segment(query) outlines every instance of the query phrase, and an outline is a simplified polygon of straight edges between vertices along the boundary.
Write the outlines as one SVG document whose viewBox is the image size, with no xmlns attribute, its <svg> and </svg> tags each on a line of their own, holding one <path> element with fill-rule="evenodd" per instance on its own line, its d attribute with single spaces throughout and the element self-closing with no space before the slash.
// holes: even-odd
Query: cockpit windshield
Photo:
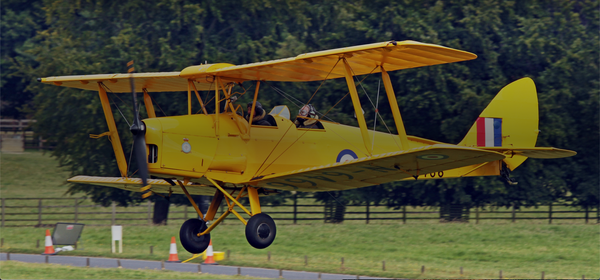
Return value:
<svg viewBox="0 0 600 280">
<path fill-rule="evenodd" d="M 285 105 L 280 105 L 276 106 L 271 110 L 269 114 L 275 116 L 280 116 L 289 120 L 291 116 L 289 108 Z"/>
</svg>

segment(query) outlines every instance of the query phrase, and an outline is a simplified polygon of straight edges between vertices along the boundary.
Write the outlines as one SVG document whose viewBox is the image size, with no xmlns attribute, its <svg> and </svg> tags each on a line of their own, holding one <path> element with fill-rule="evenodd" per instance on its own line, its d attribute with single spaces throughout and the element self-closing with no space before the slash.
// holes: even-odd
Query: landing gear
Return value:
<svg viewBox="0 0 600 280">
<path fill-rule="evenodd" d="M 251 217 L 248 222 L 245 229 L 246 238 L 250 245 L 258 249 L 263 249 L 271 245 L 275 238 L 276 234 L 276 227 L 273 219 L 268 215 L 263 213 L 259 213 Z"/>
<path fill-rule="evenodd" d="M 217 190 L 205 216 L 197 206 L 185 186 L 189 180 L 184 183 L 178 180 L 177 182 L 180 186 L 199 216 L 204 219 L 190 219 L 183 224 L 180 230 L 180 240 L 184 248 L 191 253 L 196 254 L 201 253 L 209 247 L 210 239 L 210 232 L 226 218 L 230 214 L 234 214 L 242 223 L 246 225 L 245 230 L 247 240 L 251 246 L 260 249 L 266 248 L 273 243 L 276 235 L 276 226 L 273 219 L 268 215 L 261 212 L 258 190 L 256 187 L 248 186 L 244 186 L 240 189 L 231 191 L 231 194 L 227 191 L 218 183 L 209 177 L 205 177 Z M 224 199 L 227 204 L 227 209 L 214 221 L 215 216 L 220 205 Z M 244 212 L 251 217 L 247 222 L 233 207 L 237 206 Z M 240 198 L 247 196 L 250 203 L 250 210 L 239 202 Z M 235 198 L 231 195 L 237 191 L 237 195 Z M 208 227 L 206 221 L 213 221 Z"/>
<path fill-rule="evenodd" d="M 510 177 L 510 170 L 507 166 L 505 162 L 502 162 L 502 167 L 500 173 L 501 177 L 510 185 L 517 185 L 518 183 L 515 179 Z"/>
<path fill-rule="evenodd" d="M 209 245 L 210 241 L 210 233 L 198 236 L 198 234 L 204 232 L 207 228 L 206 222 L 198 219 L 189 219 L 181 226 L 180 231 L 180 240 L 183 247 L 189 252 L 195 254 L 201 253 L 205 251 Z"/>
</svg>

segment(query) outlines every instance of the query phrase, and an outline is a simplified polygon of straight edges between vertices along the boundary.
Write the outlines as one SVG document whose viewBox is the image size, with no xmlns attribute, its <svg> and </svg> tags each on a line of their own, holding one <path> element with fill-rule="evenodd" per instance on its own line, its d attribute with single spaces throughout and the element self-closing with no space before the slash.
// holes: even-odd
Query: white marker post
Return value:
<svg viewBox="0 0 600 280">
<path fill-rule="evenodd" d="M 114 225 L 111 227 L 112 233 L 112 253 L 115 253 L 115 241 L 119 241 L 119 253 L 122 253 L 122 226 L 118 225 Z"/>
</svg>

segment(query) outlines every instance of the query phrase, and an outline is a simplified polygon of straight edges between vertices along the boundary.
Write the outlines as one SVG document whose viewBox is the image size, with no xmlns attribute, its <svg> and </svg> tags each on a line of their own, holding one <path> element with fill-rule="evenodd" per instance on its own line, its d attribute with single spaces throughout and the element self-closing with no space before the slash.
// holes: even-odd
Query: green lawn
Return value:
<svg viewBox="0 0 600 280">
<path fill-rule="evenodd" d="M 3 279 L 253 279 L 242 276 L 229 276 L 201 273 L 198 274 L 165 270 L 131 269 L 125 269 L 89 268 L 77 267 L 54 264 L 35 264 L 12 261 L 2 261 L 0 264 L 0 277 Z"/>
<path fill-rule="evenodd" d="M 28 151 L 22 154 L 0 153 L 0 195 L 5 198 L 51 197 L 62 197 L 67 190 L 66 180 L 69 178 L 69 172 L 64 169 L 58 168 L 58 163 L 55 159 L 51 157 L 49 151 L 45 154 L 37 151 Z"/>
<path fill-rule="evenodd" d="M 220 263 L 228 265 L 250 266 L 401 278 L 497 278 L 501 269 L 505 278 L 540 278 L 543 271 L 546 278 L 600 278 L 600 226 L 596 224 L 584 224 L 580 221 L 561 220 L 559 224 L 550 225 L 545 222 L 523 221 L 513 224 L 508 220 L 487 221 L 479 224 L 438 223 L 433 221 L 410 221 L 403 225 L 401 221 L 392 221 L 366 225 L 362 222 L 354 221 L 339 225 L 325 224 L 319 221 L 298 225 L 279 222 L 277 237 L 273 245 L 263 250 L 254 249 L 246 242 L 243 225 L 232 219 L 212 232 L 214 251 L 230 251 L 229 259 Z M 110 252 L 110 227 L 86 225 L 81 238 L 80 250 L 59 253 L 63 255 L 97 256 L 156 260 L 167 260 L 171 235 L 178 237 L 180 221 L 171 221 L 169 226 L 124 226 L 124 254 L 114 254 Z M 41 169 L 35 164 L 45 164 L 48 170 L 55 170 L 52 175 L 39 174 L 46 179 L 44 191 L 50 196 L 61 196 L 65 189 L 61 184 L 69 176 L 64 172 L 56 171 L 56 163 L 46 156 L 34 152 L 29 154 L 15 155 L 2 154 L 2 198 L 6 191 L 13 197 L 40 197 L 40 193 L 22 192 L 34 187 L 36 179 L 18 181 L 23 185 L 15 183 L 19 177 L 26 177 L 24 170 L 15 167 L 19 161 L 21 168 Z M 21 227 L 5 227 L 0 229 L 4 243 L 1 252 L 39 253 L 43 252 L 45 228 Z M 179 259 L 184 260 L 191 257 L 178 243 Z M 154 255 L 149 254 L 149 246 L 154 246 Z M 116 276 L 104 276 L 101 278 L 120 278 Z M 271 260 L 267 260 L 268 252 L 272 253 Z M 36 248 L 36 240 L 40 240 L 40 247 Z M 460 266 L 465 274 L 460 276 Z M 16 174 L 5 174 L 6 170 Z M 386 272 L 382 267 L 385 260 Z M 344 267 L 340 264 L 344 257 Z M 425 273 L 420 273 L 424 265 Z"/>
<path fill-rule="evenodd" d="M 600 237 L 597 225 L 539 225 L 444 224 L 334 225 L 317 223 L 312 225 L 279 225 L 275 243 L 265 250 L 254 249 L 246 242 L 242 225 L 226 225 L 218 227 L 212 234 L 214 251 L 230 251 L 230 258 L 219 263 L 229 265 L 250 266 L 402 278 L 458 278 L 462 266 L 465 278 L 496 278 L 500 269 L 506 278 L 537 278 L 544 271 L 547 278 L 579 278 L 584 275 L 589 278 L 600 278 Z M 169 254 L 170 236 L 178 236 L 178 225 L 160 226 L 124 226 L 124 245 L 122 254 L 111 254 L 110 227 L 85 227 L 81 239 L 80 250 L 59 253 L 63 255 L 97 256 L 156 260 L 166 260 Z M 3 252 L 43 253 L 44 228 L 2 228 Z M 178 244 L 178 250 L 180 261 L 193 257 Z M 386 261 L 386 271 L 382 271 L 382 261 Z M 421 266 L 425 266 L 425 274 L 420 274 Z M 271 251 L 271 260 L 267 261 L 267 253 Z M 36 240 L 40 240 L 40 248 L 36 248 Z M 153 245 L 153 255 L 148 254 Z M 309 262 L 305 267 L 305 255 Z M 340 266 L 344 257 L 344 269 Z"/>
</svg>

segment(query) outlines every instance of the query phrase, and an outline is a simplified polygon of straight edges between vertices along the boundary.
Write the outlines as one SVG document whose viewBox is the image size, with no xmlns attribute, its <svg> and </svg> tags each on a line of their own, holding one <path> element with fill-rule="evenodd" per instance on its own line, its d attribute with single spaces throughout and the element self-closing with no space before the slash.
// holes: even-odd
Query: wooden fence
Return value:
<svg viewBox="0 0 600 280">
<path fill-rule="evenodd" d="M 101 226 L 118 224 L 127 225 L 152 225 L 153 203 L 149 201 L 136 206 L 118 207 L 113 203 L 109 208 L 94 204 L 87 199 L 79 198 L 1 198 L 1 227 L 46 227 L 51 226 L 58 222 L 78 222 L 96 226 Z M 549 223 L 559 220 L 570 220 L 588 223 L 600 223 L 600 215 L 598 209 L 581 209 L 561 204 L 541 205 L 533 209 L 500 208 L 490 207 L 465 209 L 462 221 L 479 223 L 502 220 L 514 223 L 521 220 L 545 220 Z M 416 220 L 435 223 L 446 221 L 440 208 L 430 207 L 408 207 L 404 206 L 394 209 L 383 206 L 363 205 L 346 205 L 345 213 L 343 219 L 345 223 L 405 223 Z M 262 211 L 271 215 L 279 224 L 294 223 L 312 223 L 316 221 L 327 222 L 330 216 L 326 205 L 318 204 L 306 199 L 303 204 L 293 203 L 277 206 L 262 205 Z M 170 205 L 168 223 L 181 223 L 186 220 L 197 216 L 192 206 L 178 206 Z M 231 214 L 223 223 L 237 222 Z M 220 213 L 225 209 L 221 207 Z"/>
<path fill-rule="evenodd" d="M 31 125 L 36 122 L 36 120 L 22 119 L 23 120 L 9 119 L 0 119 L 0 148 L 2 151 L 17 152 L 21 152 L 25 149 L 37 149 L 41 150 L 46 149 L 52 149 L 55 148 L 39 136 L 37 138 L 32 130 Z"/>
</svg>

